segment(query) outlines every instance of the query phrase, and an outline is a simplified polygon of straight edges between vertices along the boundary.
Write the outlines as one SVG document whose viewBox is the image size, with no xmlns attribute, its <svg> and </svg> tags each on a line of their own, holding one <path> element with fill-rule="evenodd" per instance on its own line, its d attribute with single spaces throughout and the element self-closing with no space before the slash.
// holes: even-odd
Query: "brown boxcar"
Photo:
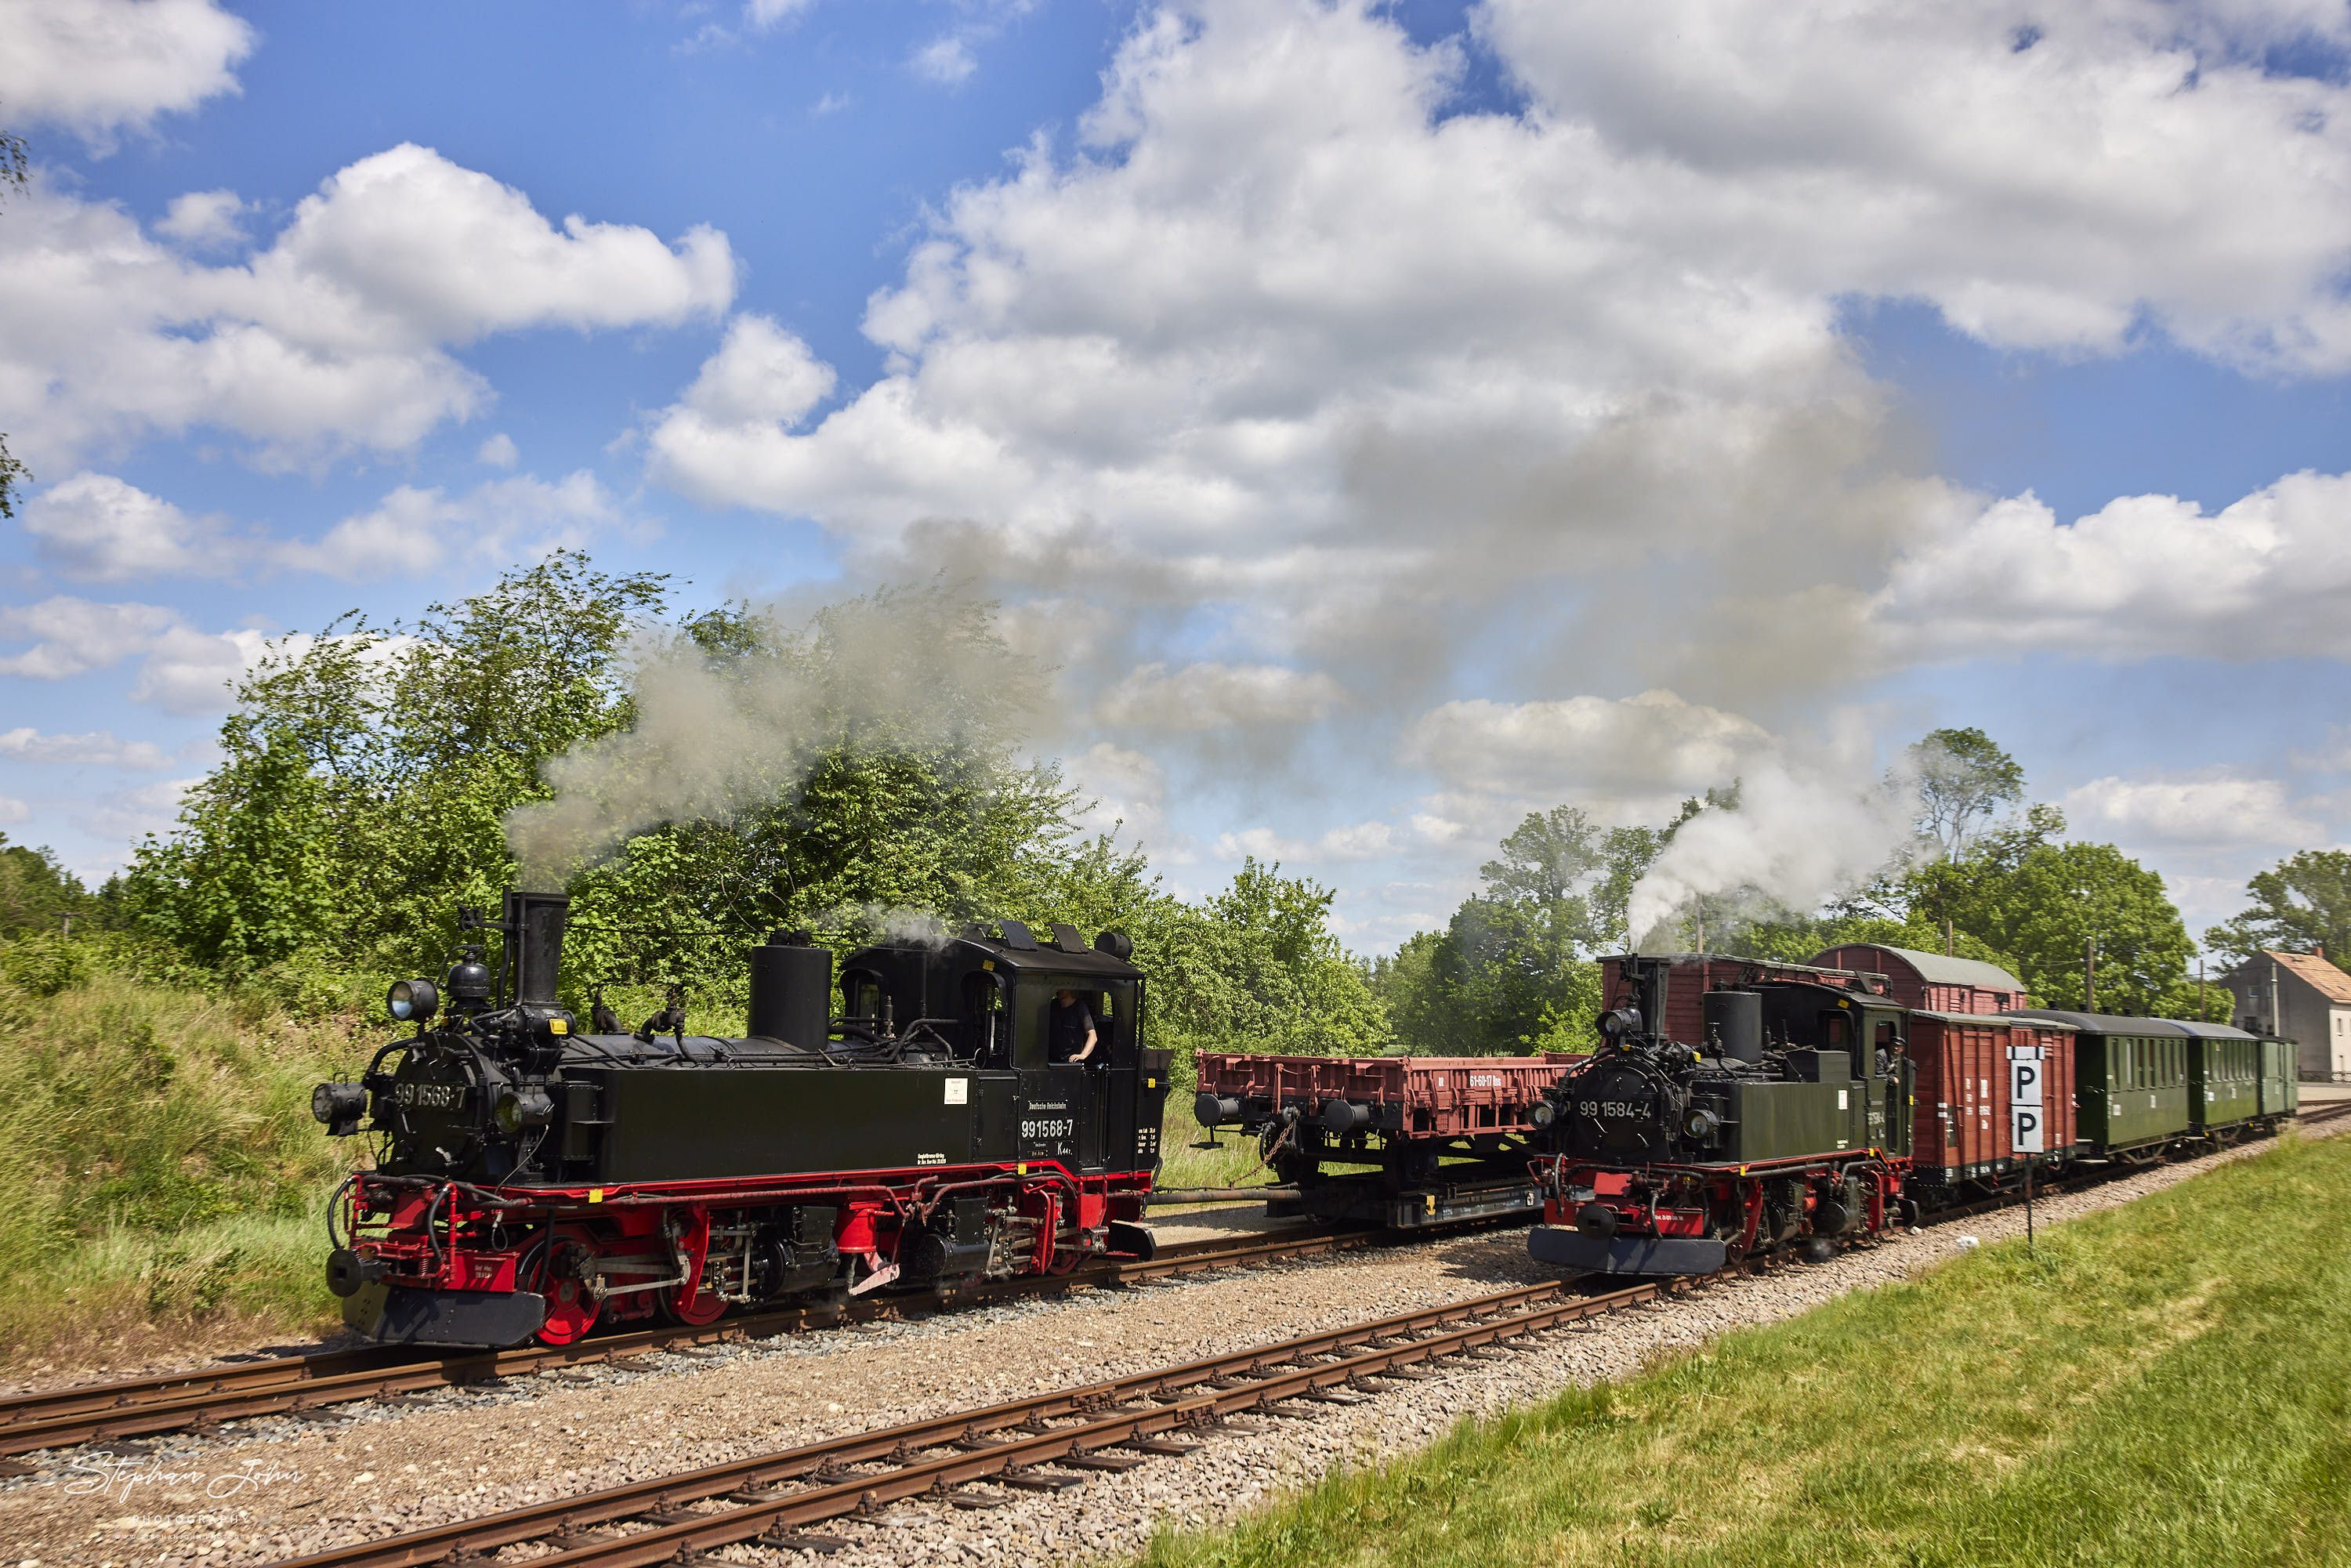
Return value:
<svg viewBox="0 0 2351 1568">
<path fill-rule="evenodd" d="M 2021 1183 L 2023 1165 L 2016 1142 L 2011 1048 L 2037 1047 L 2041 1051 L 2043 1167 L 2068 1162 L 2077 1137 L 2074 1095 L 2074 1030 L 2063 1024 L 1993 1018 L 1977 1013 L 1914 1009 L 1909 1014 L 1907 1054 L 1913 1065 L 1913 1180 L 1928 1190 L 1919 1195 L 1930 1207 L 1970 1188 L 1997 1189 Z"/>
</svg>

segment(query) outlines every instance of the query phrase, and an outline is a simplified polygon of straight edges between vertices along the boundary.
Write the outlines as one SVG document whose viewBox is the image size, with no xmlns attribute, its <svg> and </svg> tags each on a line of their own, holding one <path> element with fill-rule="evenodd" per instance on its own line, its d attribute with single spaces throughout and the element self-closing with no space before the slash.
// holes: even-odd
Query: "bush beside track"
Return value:
<svg viewBox="0 0 2351 1568">
<path fill-rule="evenodd" d="M 1332 1564 L 1633 1563 L 1656 1568 L 1986 1564 L 2312 1564 L 2351 1561 L 2351 1261 L 2341 1243 L 2341 1215 L 2351 1203 L 2351 1140 L 2287 1137 L 2272 1149 L 2127 1205 L 2043 1231 L 2032 1255 L 2021 1240 L 1994 1245 L 1908 1283 L 1850 1296 L 1775 1327 L 1734 1333 L 1631 1382 L 1581 1390 L 1496 1420 L 1467 1423 L 1426 1453 L 1331 1480 L 1228 1531 L 1162 1537 L 1143 1560 L 1153 1568 L 1281 1568 Z"/>
<path fill-rule="evenodd" d="M 136 957 L 110 954 L 102 943 L 33 939 L 0 943 L 0 1359 L 16 1364 L 133 1360 L 193 1344 L 329 1326 L 336 1314 L 321 1279 L 322 1201 L 341 1172 L 339 1150 L 319 1135 L 308 1106 L 311 1085 L 363 1058 L 351 1017 L 288 1010 L 288 999 L 260 988 L 212 993 L 141 974 Z"/>
</svg>

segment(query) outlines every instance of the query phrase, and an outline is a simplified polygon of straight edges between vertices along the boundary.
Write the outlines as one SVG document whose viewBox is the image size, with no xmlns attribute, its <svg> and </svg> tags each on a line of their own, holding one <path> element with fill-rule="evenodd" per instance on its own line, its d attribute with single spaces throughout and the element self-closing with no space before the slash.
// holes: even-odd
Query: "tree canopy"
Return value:
<svg viewBox="0 0 2351 1568">
<path fill-rule="evenodd" d="M 2205 940 L 2210 948 L 2239 960 L 2263 950 L 2322 953 L 2340 967 L 2351 960 L 2351 852 L 2331 850 L 2299 852 L 2272 869 L 2258 873 L 2247 883 L 2252 904 L 2232 920 L 2207 930 Z"/>
<path fill-rule="evenodd" d="M 623 1009 L 683 982 L 701 1029 L 735 1028 L 744 998 L 743 949 L 777 926 L 810 929 L 839 951 L 889 935 L 1008 918 L 1128 930 L 1153 981 L 1153 1037 L 1178 1050 L 1378 1051 L 1391 1034 L 1380 1000 L 1328 927 L 1332 891 L 1249 861 L 1222 892 L 1192 904 L 1168 894 L 1140 853 L 1077 829 L 1078 800 L 1053 763 L 1026 754 L 1024 727 L 1044 687 L 1042 672 L 1005 645 L 992 607 L 936 585 L 846 599 L 792 626 L 738 604 L 671 620 L 664 577 L 600 573 L 583 554 L 563 551 L 408 623 L 375 626 L 354 613 L 311 638 L 281 642 L 240 686 L 215 769 L 187 794 L 176 831 L 144 843 L 120 893 L 139 931 L 205 970 L 230 978 L 296 969 L 361 976 L 435 967 L 454 944 L 458 904 L 491 905 L 518 878 L 572 894 L 566 990 L 608 985 Z"/>
<path fill-rule="evenodd" d="M 1961 854 L 1980 825 L 2022 800 L 2026 781 L 2021 766 L 1978 727 L 1934 729 L 1908 748 L 1907 755 L 1918 792 L 1921 832 L 1949 856 Z"/>
</svg>

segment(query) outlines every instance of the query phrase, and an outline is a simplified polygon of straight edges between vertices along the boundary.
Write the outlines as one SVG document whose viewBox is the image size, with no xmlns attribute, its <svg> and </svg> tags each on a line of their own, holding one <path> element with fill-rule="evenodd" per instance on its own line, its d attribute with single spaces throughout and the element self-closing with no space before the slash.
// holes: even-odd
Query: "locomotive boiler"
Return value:
<svg viewBox="0 0 2351 1568">
<path fill-rule="evenodd" d="M 1675 965 L 1668 959 L 1635 956 L 1614 961 L 1633 997 L 1599 1018 L 1600 1048 L 1546 1092 L 1533 1171 L 1544 1193 L 1544 1222 L 1530 1234 L 1532 1257 L 1567 1268 L 1616 1273 L 1706 1274 L 1747 1253 L 1791 1244 L 1825 1259 L 1846 1239 L 1880 1231 L 1902 1221 L 1911 1136 L 1910 1095 L 1899 1030 L 1907 1011 L 1866 992 L 1808 977 L 1711 988 L 1703 992 L 1701 1039 L 1678 1040 L 1663 1030 Z"/>
<path fill-rule="evenodd" d="M 1152 1239 L 1139 1223 L 1155 1169 L 1169 1057 L 1141 1043 L 1144 983 L 1125 937 L 1056 925 L 1046 942 L 1013 920 L 934 944 L 884 943 L 859 949 L 842 961 L 836 1013 L 832 953 L 785 931 L 749 951 L 749 1026 L 741 1039 L 691 1035 L 674 1004 L 632 1032 L 581 1028 L 557 991 L 567 900 L 510 891 L 499 922 L 469 921 L 501 947 L 495 972 L 478 946 L 459 951 L 442 979 L 393 985 L 388 1008 L 413 1033 L 384 1045 L 359 1082 L 319 1084 L 312 1110 L 332 1135 L 374 1134 L 377 1157 L 336 1195 L 327 1278 L 350 1325 L 372 1341 L 486 1346 L 573 1342 L 602 1323 L 713 1322 L 730 1311 L 888 1290 L 943 1291 L 984 1279 L 1067 1271 L 1090 1256 L 1149 1256 Z M 1082 1063 L 1050 1061 L 1048 1010 L 1062 992 L 1087 1009 L 1098 1047 Z"/>
</svg>

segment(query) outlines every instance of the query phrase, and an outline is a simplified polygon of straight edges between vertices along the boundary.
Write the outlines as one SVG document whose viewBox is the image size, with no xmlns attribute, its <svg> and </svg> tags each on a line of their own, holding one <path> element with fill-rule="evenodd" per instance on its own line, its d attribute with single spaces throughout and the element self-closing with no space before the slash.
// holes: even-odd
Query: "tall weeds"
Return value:
<svg viewBox="0 0 2351 1568">
<path fill-rule="evenodd" d="M 214 992 L 147 976 L 107 948 L 35 938 L 0 945 L 0 1357 L 11 1361 L 156 1348 L 235 1325 L 264 1332 L 310 1327 L 332 1316 L 319 1274 L 321 1204 L 354 1150 L 325 1139 L 308 1111 L 311 1085 L 364 1061 L 350 1015 L 298 1018 L 265 991 Z"/>
</svg>

